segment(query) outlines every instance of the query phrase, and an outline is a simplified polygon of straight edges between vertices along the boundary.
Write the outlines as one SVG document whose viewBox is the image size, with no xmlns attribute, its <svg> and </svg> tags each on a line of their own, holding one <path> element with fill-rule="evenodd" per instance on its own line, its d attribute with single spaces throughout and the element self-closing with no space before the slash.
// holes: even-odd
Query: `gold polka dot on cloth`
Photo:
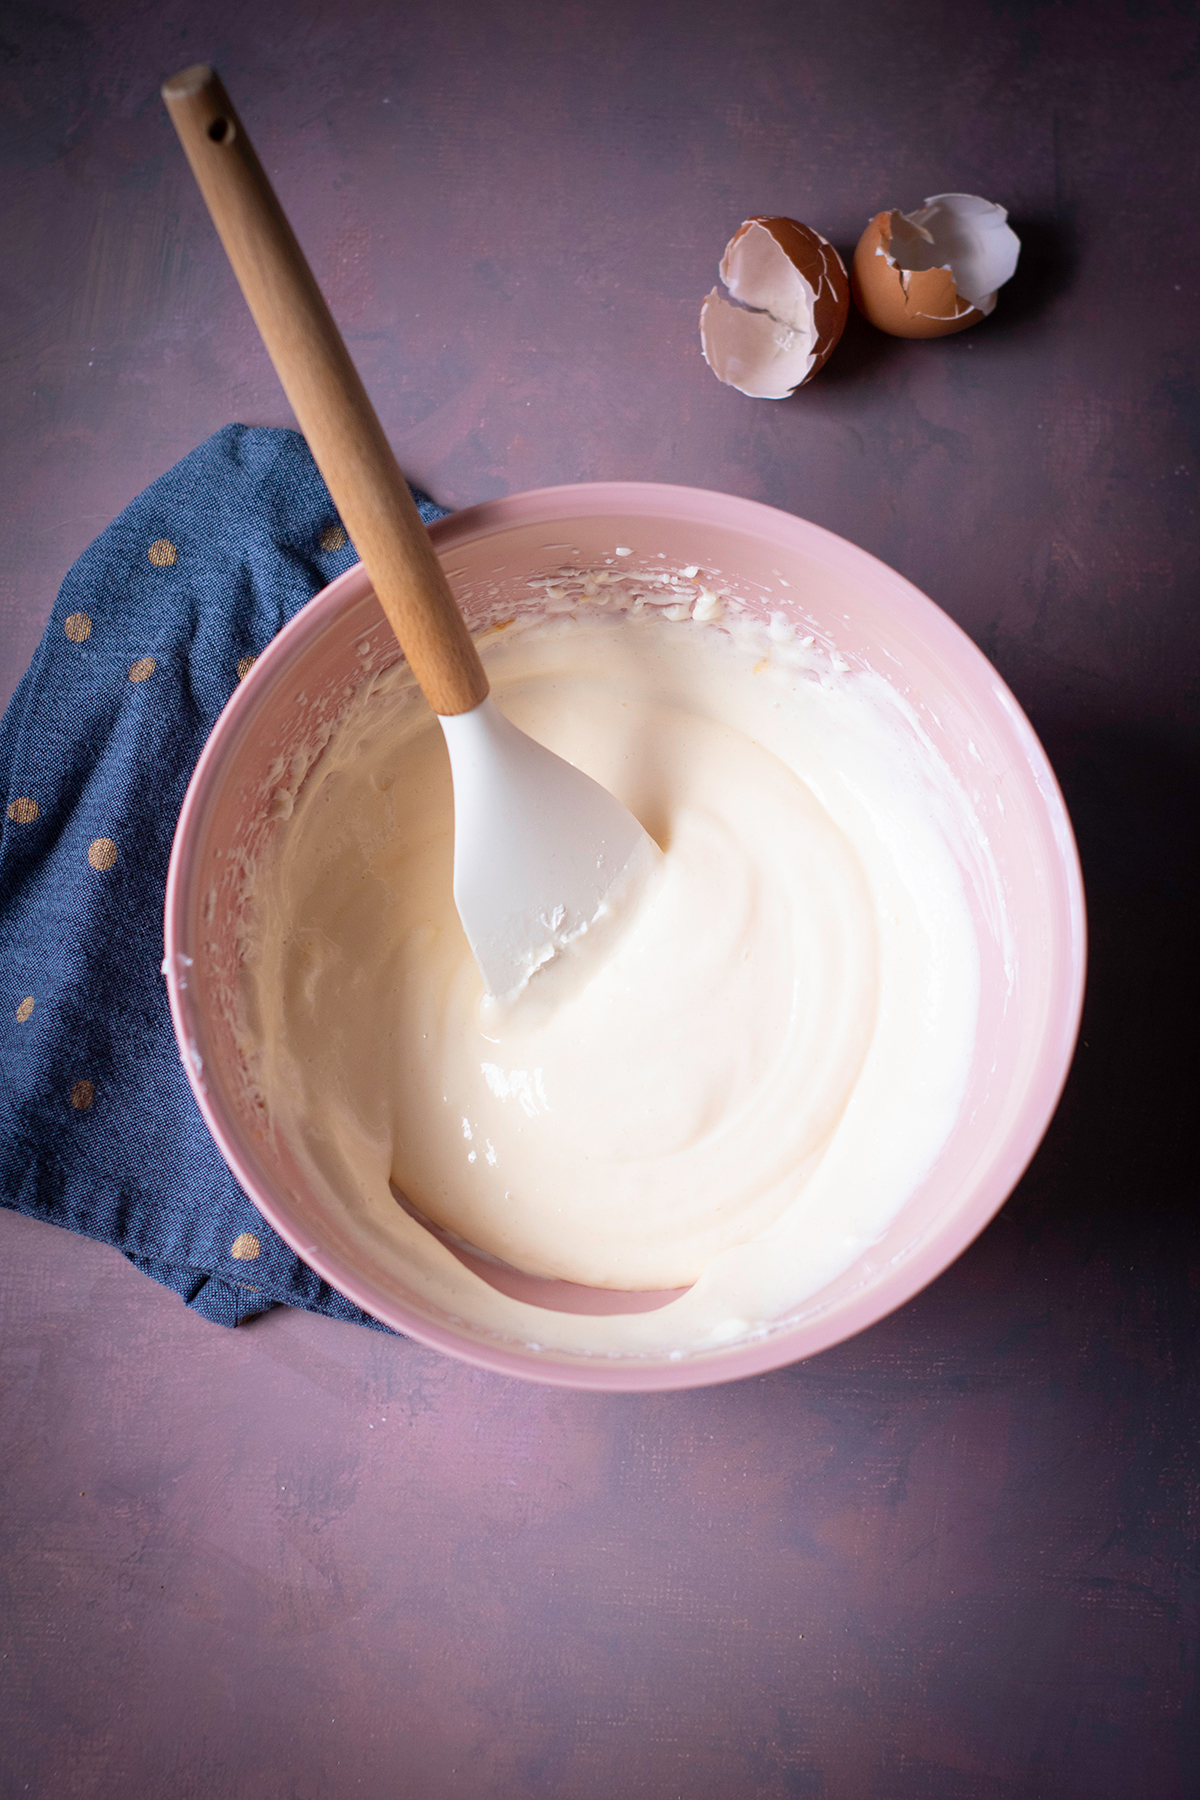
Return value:
<svg viewBox="0 0 1200 1800">
<path fill-rule="evenodd" d="M 107 871 L 117 862 L 118 850 L 114 841 L 108 838 L 98 838 L 90 844 L 87 854 L 88 861 L 92 868 L 101 872 Z"/>
<path fill-rule="evenodd" d="M 177 548 L 169 539 L 161 538 L 156 540 L 150 545 L 147 553 L 150 561 L 156 567 L 170 567 L 176 562 L 178 553 Z"/>
<path fill-rule="evenodd" d="M 80 612 L 69 615 L 64 623 L 64 630 L 67 637 L 73 642 L 80 643 L 86 640 L 90 636 L 92 629 L 92 619 L 85 613 Z"/>
<path fill-rule="evenodd" d="M 72 1107 L 79 1111 L 87 1111 L 92 1106 L 95 1096 L 95 1088 L 93 1083 L 86 1079 L 81 1079 L 73 1085 L 70 1096 Z"/>
<path fill-rule="evenodd" d="M 35 1006 L 35 1000 L 33 996 L 25 996 L 18 1005 L 15 1016 L 18 1023 L 24 1023 L 31 1017 Z"/>
<path fill-rule="evenodd" d="M 29 797 L 23 796 L 15 799 L 10 803 L 7 809 L 7 816 L 10 821 L 20 824 L 31 823 L 38 818 L 40 809 L 36 801 Z"/>
<path fill-rule="evenodd" d="M 339 524 L 325 527 L 320 533 L 318 540 L 321 548 L 326 551 L 333 551 L 343 548 L 348 541 L 345 529 Z"/>
<path fill-rule="evenodd" d="M 253 1234 L 248 1232 L 243 1232 L 236 1237 L 231 1246 L 230 1255 L 237 1260 L 256 1260 L 260 1254 L 261 1246 L 259 1239 Z"/>
<path fill-rule="evenodd" d="M 128 679 L 133 683 L 139 683 L 146 680 L 154 673 L 156 666 L 156 659 L 148 656 L 138 660 L 129 668 Z"/>
<path fill-rule="evenodd" d="M 237 674 L 239 681 L 245 678 L 258 658 L 252 654 L 241 658 L 237 664 Z"/>
</svg>

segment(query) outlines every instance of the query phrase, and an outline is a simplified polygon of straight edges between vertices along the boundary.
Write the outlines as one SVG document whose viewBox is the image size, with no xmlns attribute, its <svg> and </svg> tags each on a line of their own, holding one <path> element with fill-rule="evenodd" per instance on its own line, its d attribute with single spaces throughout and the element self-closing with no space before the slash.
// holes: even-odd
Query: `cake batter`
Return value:
<svg viewBox="0 0 1200 1800">
<path fill-rule="evenodd" d="M 952 840 L 967 803 L 918 743 L 902 704 L 883 681 L 820 651 L 773 660 L 761 628 L 582 607 L 561 616 L 521 621 L 480 641 L 496 702 L 516 724 L 597 778 L 634 811 L 665 852 L 660 869 L 601 953 L 583 941 L 509 1005 L 488 1000 L 451 901 L 452 792 L 442 735 L 402 665 L 365 684 L 325 752 L 284 807 L 274 857 L 256 873 L 254 930 L 246 945 L 246 1000 L 254 1074 L 270 1119 L 310 1179 L 335 1191 L 352 1229 L 386 1247 L 407 1287 L 492 1334 L 594 1354 L 684 1354 L 771 1330 L 880 1236 L 945 1142 L 967 1079 L 978 1000 L 977 950 Z M 548 1312 L 496 1293 L 405 1212 L 396 1195 L 439 1227 L 520 1270 L 599 1288 L 688 1290 L 659 1311 L 612 1318 Z"/>
</svg>

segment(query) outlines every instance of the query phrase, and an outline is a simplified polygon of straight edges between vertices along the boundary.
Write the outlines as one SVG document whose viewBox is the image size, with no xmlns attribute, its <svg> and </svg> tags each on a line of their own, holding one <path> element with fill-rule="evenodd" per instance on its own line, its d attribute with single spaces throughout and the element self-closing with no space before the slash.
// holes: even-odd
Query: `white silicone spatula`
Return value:
<svg viewBox="0 0 1200 1800">
<path fill-rule="evenodd" d="M 455 806 L 454 897 L 488 992 L 499 997 L 517 991 L 537 968 L 598 921 L 658 855 L 638 821 L 600 785 L 520 732 L 493 706 L 485 671 L 376 414 L 264 171 L 216 73 L 197 64 L 166 81 L 161 92 L 233 269 L 307 442 L 410 666 L 443 728 L 451 758 Z"/>
</svg>

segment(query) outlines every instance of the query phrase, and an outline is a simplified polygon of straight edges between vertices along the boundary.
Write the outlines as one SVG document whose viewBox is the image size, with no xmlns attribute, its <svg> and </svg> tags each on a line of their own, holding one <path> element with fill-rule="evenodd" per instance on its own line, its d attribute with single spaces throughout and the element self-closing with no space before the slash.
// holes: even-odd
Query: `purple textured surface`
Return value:
<svg viewBox="0 0 1200 1800">
<path fill-rule="evenodd" d="M 477 1374 L 410 1344 L 283 1312 L 231 1334 L 203 1322 L 104 1248 L 2 1213 L 0 1785 L 3 1793 L 444 1800 L 527 1796 L 875 1800 L 1181 1800 L 1197 1791 L 1197 1184 L 1183 1123 L 1193 1108 L 1196 683 L 1196 174 L 1200 37 L 1193 8 L 1167 4 L 772 4 L 343 4 L 80 5 L 5 8 L 0 146 L 5 352 L 0 374 L 0 686 L 15 685 L 69 563 L 128 498 L 222 422 L 290 422 L 157 99 L 158 79 L 198 57 L 218 63 L 289 209 L 409 473 L 451 504 L 575 478 L 663 479 L 745 493 L 815 519 L 887 559 L 957 617 L 1015 687 L 1058 766 L 1079 831 L 1091 908 L 1094 962 L 1082 1044 L 1063 1105 L 1035 1165 L 993 1228 L 931 1289 L 876 1329 L 810 1363 L 728 1388 L 637 1400 L 564 1394 Z M 950 187 L 1004 200 L 1026 248 L 992 321 L 941 344 L 898 344 L 852 320 L 830 367 L 791 403 L 752 402 L 718 385 L 699 358 L 695 318 L 727 236 L 751 212 L 800 216 L 849 251 L 869 214 Z"/>
</svg>

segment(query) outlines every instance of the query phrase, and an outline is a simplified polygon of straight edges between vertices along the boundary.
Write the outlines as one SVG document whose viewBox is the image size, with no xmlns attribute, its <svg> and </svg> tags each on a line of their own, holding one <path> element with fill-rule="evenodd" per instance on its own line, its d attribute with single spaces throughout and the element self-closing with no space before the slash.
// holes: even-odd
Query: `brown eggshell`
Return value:
<svg viewBox="0 0 1200 1800">
<path fill-rule="evenodd" d="M 889 257 L 895 211 L 881 211 L 869 223 L 856 246 L 849 283 L 857 308 L 876 328 L 895 336 L 913 339 L 937 338 L 956 333 L 981 321 L 985 315 L 960 295 L 950 270 L 941 268 L 918 271 L 901 270 Z"/>
<path fill-rule="evenodd" d="M 767 231 L 814 291 L 813 317 L 817 335 L 813 349 L 814 363 L 805 379 L 810 380 L 823 367 L 839 341 L 848 317 L 850 294 L 847 273 L 836 250 L 819 234 L 799 221 L 786 217 L 757 216 L 744 222 L 726 248 L 721 265 L 722 277 L 734 292 L 726 271 L 735 247 L 752 226 L 760 226 Z"/>
<path fill-rule="evenodd" d="M 828 359 L 842 333 L 849 310 L 849 281 L 837 252 L 820 235 L 798 221 L 782 217 L 757 216 L 743 222 L 726 247 L 719 270 L 730 298 L 715 287 L 705 299 L 700 322 L 702 352 L 719 379 L 752 397 L 784 399 L 812 378 Z"/>
</svg>

